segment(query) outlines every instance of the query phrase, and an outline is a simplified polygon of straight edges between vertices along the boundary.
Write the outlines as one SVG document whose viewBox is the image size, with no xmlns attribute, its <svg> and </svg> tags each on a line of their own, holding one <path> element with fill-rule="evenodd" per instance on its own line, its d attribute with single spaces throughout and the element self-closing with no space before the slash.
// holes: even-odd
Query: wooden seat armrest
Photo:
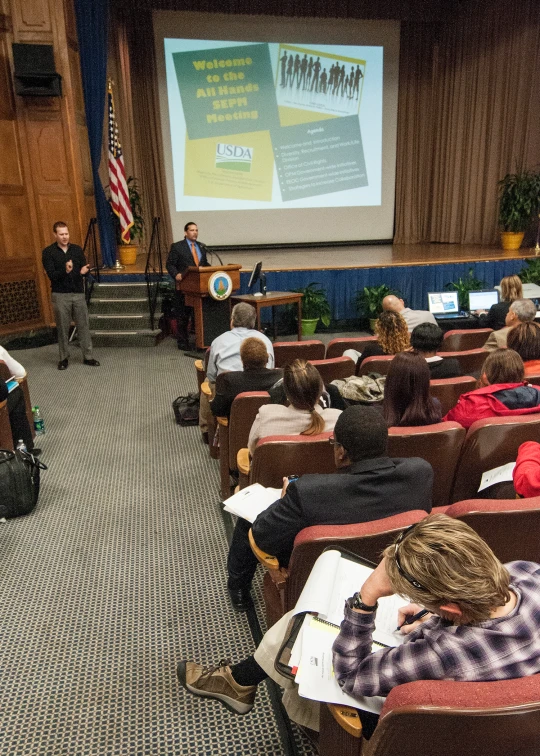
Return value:
<svg viewBox="0 0 540 756">
<path fill-rule="evenodd" d="M 194 361 L 194 364 L 197 371 L 204 372 L 204 365 L 203 360 L 199 359 L 198 359 Z"/>
<path fill-rule="evenodd" d="M 248 448 L 241 448 L 237 453 L 237 468 L 241 474 L 248 476 L 250 471 L 250 463 L 249 452 Z"/>
<path fill-rule="evenodd" d="M 209 384 L 207 380 L 205 380 L 201 385 L 201 392 L 210 398 L 211 396 L 211 390 Z"/>
<path fill-rule="evenodd" d="M 248 535 L 250 546 L 254 554 L 263 567 L 267 569 L 270 576 L 278 591 L 284 590 L 288 577 L 288 570 L 280 567 L 279 562 L 277 558 L 262 551 L 255 542 L 251 529 L 250 528 Z"/>
<path fill-rule="evenodd" d="M 326 704 L 330 712 L 338 724 L 350 735 L 356 738 L 362 738 L 362 724 L 357 710 L 349 706 L 332 704 Z"/>
<path fill-rule="evenodd" d="M 218 424 L 225 427 L 228 427 L 228 418 L 224 417 L 217 416 L 216 419 Z"/>
</svg>

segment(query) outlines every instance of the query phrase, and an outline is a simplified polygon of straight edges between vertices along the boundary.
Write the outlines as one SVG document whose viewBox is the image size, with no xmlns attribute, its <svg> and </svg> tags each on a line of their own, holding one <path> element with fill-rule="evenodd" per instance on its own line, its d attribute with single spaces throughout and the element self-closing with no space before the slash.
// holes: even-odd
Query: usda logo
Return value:
<svg viewBox="0 0 540 756">
<path fill-rule="evenodd" d="M 238 171 L 250 172 L 253 156 L 253 148 L 221 143 L 218 143 L 216 147 L 216 156 L 215 167 Z"/>
</svg>

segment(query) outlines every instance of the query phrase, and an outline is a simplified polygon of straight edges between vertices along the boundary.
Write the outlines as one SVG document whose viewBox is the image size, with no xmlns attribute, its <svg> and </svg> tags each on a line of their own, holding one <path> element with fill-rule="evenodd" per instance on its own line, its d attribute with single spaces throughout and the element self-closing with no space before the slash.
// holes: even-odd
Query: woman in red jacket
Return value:
<svg viewBox="0 0 540 756">
<path fill-rule="evenodd" d="M 470 427 L 476 420 L 501 416 L 513 416 L 540 413 L 540 389 L 525 382 L 523 359 L 512 349 L 498 349 L 488 355 L 484 363 L 483 372 L 480 382 L 481 387 L 473 391 L 463 394 L 454 408 L 449 411 L 443 420 L 456 421 L 466 428 Z"/>
</svg>

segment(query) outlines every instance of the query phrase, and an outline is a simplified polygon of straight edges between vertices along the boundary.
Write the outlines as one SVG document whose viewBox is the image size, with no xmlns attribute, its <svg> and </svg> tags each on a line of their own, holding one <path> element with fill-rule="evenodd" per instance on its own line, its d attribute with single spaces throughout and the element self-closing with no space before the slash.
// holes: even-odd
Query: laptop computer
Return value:
<svg viewBox="0 0 540 756">
<path fill-rule="evenodd" d="M 473 312 L 477 310 L 484 310 L 489 311 L 492 305 L 497 304 L 499 300 L 498 290 L 493 290 L 473 291 L 469 292 L 469 311 Z"/>
<path fill-rule="evenodd" d="M 437 320 L 443 320 L 463 317 L 459 308 L 457 291 L 446 291 L 444 292 L 436 292 L 428 293 L 428 308 L 430 313 L 432 313 Z"/>
</svg>

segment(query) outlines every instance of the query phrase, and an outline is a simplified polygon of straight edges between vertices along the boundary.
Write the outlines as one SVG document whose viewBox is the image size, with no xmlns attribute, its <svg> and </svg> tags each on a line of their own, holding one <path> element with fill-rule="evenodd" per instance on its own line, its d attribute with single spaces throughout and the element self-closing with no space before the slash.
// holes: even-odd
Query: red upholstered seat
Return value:
<svg viewBox="0 0 540 756">
<path fill-rule="evenodd" d="M 502 563 L 518 560 L 540 562 L 540 496 L 535 498 L 502 500 L 490 499 L 471 499 L 455 503 L 447 508 L 445 514 L 465 522 L 469 525 L 487 542 Z"/>
<path fill-rule="evenodd" d="M 382 356 L 375 356 L 364 359 L 358 369 L 358 375 L 366 375 L 369 373 L 378 373 L 382 375 L 387 375 L 392 361 L 395 355 L 384 355 Z"/>
<path fill-rule="evenodd" d="M 253 455 L 250 471 L 250 483 L 259 483 L 263 486 L 281 488 L 283 484 L 283 477 L 295 474 L 299 475 L 313 473 L 330 473 L 336 471 L 334 458 L 333 447 L 328 440 L 333 434 L 329 432 L 310 436 L 302 435 L 284 435 L 263 437 L 258 442 Z"/>
<path fill-rule="evenodd" d="M 455 406 L 461 394 L 474 390 L 478 381 L 473 376 L 461 376 L 461 377 L 442 379 L 434 379 L 430 381 L 430 395 L 438 399 L 441 404 L 442 414 L 444 417 L 449 410 Z"/>
<path fill-rule="evenodd" d="M 477 349 L 483 347 L 492 331 L 492 328 L 484 328 L 480 329 L 473 329 L 453 330 L 447 331 L 444 335 L 443 343 L 440 348 L 440 352 L 453 351 L 461 351 Z"/>
<path fill-rule="evenodd" d="M 325 355 L 325 345 L 319 340 L 304 340 L 302 341 L 280 342 L 274 342 L 273 347 L 276 368 L 281 368 L 297 359 L 301 359 L 309 361 L 323 359 Z"/>
<path fill-rule="evenodd" d="M 350 349 L 355 349 L 361 353 L 367 344 L 377 340 L 377 336 L 365 336 L 363 337 L 341 338 L 332 339 L 328 344 L 326 350 L 326 359 L 329 359 L 342 356 L 345 350 Z"/>
<path fill-rule="evenodd" d="M 334 380 L 347 378 L 355 373 L 355 363 L 352 359 L 343 356 L 330 359 L 309 360 L 318 370 L 324 383 L 327 384 Z"/>
<path fill-rule="evenodd" d="M 454 357 L 460 364 L 461 370 L 464 375 L 479 375 L 488 352 L 480 348 L 461 351 L 442 351 L 438 352 L 438 355 L 443 358 L 450 358 Z"/>
<path fill-rule="evenodd" d="M 483 473 L 499 466 L 516 460 L 518 448 L 525 441 L 540 441 L 540 413 L 515 417 L 501 417 L 478 420 L 470 426 L 466 435 L 456 473 L 452 495 L 453 502 L 474 498 L 477 493 Z"/>
</svg>

